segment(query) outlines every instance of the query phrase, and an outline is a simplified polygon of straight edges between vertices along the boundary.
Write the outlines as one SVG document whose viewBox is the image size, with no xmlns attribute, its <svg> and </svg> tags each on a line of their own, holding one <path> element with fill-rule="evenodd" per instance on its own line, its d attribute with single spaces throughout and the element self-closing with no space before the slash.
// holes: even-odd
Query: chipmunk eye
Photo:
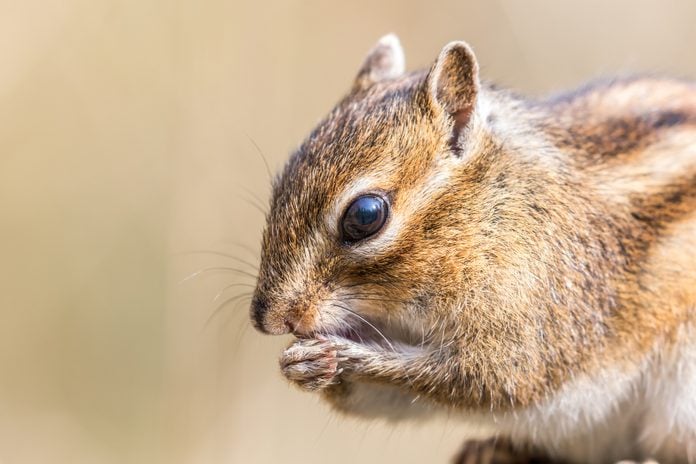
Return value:
<svg viewBox="0 0 696 464">
<path fill-rule="evenodd" d="M 371 194 L 362 196 L 353 201 L 344 214 L 342 221 L 342 229 L 343 239 L 348 242 L 356 242 L 375 234 L 382 228 L 386 221 L 388 214 L 388 209 L 386 201 L 378 195 Z"/>
</svg>

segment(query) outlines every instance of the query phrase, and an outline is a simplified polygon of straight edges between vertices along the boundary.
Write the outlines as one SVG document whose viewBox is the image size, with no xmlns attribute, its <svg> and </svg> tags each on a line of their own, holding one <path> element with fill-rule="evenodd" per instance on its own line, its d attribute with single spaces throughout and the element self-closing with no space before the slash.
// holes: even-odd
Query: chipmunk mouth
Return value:
<svg viewBox="0 0 696 464">
<path fill-rule="evenodd" d="M 356 324 L 352 326 L 342 328 L 332 333 L 332 335 L 347 339 L 354 342 L 363 344 L 368 343 L 384 343 L 389 340 L 384 336 L 382 331 L 377 331 L 371 328 L 371 326 L 365 323 L 361 324 Z M 382 333 L 382 336 L 378 335 Z"/>
<path fill-rule="evenodd" d="M 395 344 L 409 344 L 406 339 L 362 317 L 360 320 L 345 324 L 335 328 L 329 328 L 315 332 L 314 337 L 328 336 L 339 337 L 355 343 L 374 345 L 393 350 Z"/>
<path fill-rule="evenodd" d="M 383 347 L 387 349 L 394 349 L 394 344 L 411 345 L 415 339 L 411 333 L 410 327 L 406 327 L 402 322 L 401 318 L 389 318 L 388 313 L 397 309 L 393 307 L 387 308 L 380 306 L 376 307 L 374 303 L 366 299 L 355 304 L 349 304 L 356 302 L 341 301 L 340 297 L 327 304 L 321 306 L 308 317 L 303 327 L 311 329 L 304 333 L 304 338 L 321 337 L 339 337 L 355 343 Z"/>
</svg>

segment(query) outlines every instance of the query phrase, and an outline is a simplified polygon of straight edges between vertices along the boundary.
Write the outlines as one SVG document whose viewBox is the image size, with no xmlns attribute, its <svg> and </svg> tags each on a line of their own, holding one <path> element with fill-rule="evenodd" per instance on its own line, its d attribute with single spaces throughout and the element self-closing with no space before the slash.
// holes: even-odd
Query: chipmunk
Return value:
<svg viewBox="0 0 696 464">
<path fill-rule="evenodd" d="M 529 99 L 480 81 L 477 60 L 466 42 L 446 44 L 431 69 L 405 73 L 403 50 L 394 34 L 382 38 L 368 55 L 348 93 L 299 147 L 275 181 L 262 244 L 260 272 L 251 306 L 254 327 L 267 334 L 294 334 L 297 338 L 280 357 L 283 376 L 304 389 L 317 392 L 340 411 L 365 417 L 408 418 L 445 410 L 498 431 L 490 446 L 505 453 L 510 462 L 608 463 L 623 460 L 655 459 L 662 463 L 696 463 L 696 84 L 671 78 L 639 77 L 602 81 L 551 98 Z M 467 443 L 459 458 L 463 462 L 497 462 L 488 448 Z"/>
</svg>

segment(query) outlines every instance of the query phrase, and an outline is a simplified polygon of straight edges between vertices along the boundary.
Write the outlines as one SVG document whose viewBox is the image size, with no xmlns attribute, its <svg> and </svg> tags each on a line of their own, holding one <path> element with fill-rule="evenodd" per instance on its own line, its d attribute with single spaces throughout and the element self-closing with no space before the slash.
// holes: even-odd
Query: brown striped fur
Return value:
<svg viewBox="0 0 696 464">
<path fill-rule="evenodd" d="M 414 400 L 480 415 L 535 411 L 574 388 L 579 379 L 592 379 L 611 369 L 633 380 L 662 372 L 689 347 L 696 309 L 696 85 L 668 78 L 638 77 L 599 82 L 570 93 L 535 102 L 479 82 L 477 64 L 468 46 L 458 42 L 447 46 L 429 72 L 402 73 L 403 60 L 395 38 L 386 38 L 371 52 L 352 90 L 306 139 L 276 181 L 263 242 L 262 263 L 251 315 L 257 328 L 268 333 L 294 332 L 299 338 L 280 359 L 285 376 L 306 389 L 319 390 L 336 408 L 362 415 L 378 415 L 383 408 L 395 417 L 411 407 Z M 361 244 L 348 246 L 337 238 L 336 226 L 348 201 L 363 191 L 379 191 L 388 198 L 392 214 L 382 234 Z M 517 445 L 532 445 L 568 461 L 605 461 L 524 436 Z M 660 442 L 664 462 L 685 460 L 687 447 L 677 438 Z M 632 441 L 618 458 L 643 458 L 648 451 Z M 690 436 L 696 440 L 696 416 Z"/>
</svg>

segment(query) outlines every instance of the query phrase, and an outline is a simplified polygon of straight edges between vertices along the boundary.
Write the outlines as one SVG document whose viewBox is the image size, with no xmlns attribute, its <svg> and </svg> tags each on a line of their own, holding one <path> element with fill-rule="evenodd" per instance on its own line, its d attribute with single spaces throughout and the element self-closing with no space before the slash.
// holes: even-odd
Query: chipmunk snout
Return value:
<svg viewBox="0 0 696 464">
<path fill-rule="evenodd" d="M 265 299 L 259 297 L 255 295 L 252 300 L 250 308 L 250 313 L 251 319 L 253 324 L 256 329 L 262 332 L 267 333 L 263 326 L 263 321 L 264 315 L 266 311 L 267 305 Z"/>
<path fill-rule="evenodd" d="M 268 334 L 279 335 L 289 333 L 294 331 L 295 325 L 290 313 L 281 316 L 282 311 L 275 311 L 271 310 L 271 305 L 266 297 L 257 294 L 253 298 L 250 309 L 252 322 L 256 329 L 263 333 Z"/>
</svg>

